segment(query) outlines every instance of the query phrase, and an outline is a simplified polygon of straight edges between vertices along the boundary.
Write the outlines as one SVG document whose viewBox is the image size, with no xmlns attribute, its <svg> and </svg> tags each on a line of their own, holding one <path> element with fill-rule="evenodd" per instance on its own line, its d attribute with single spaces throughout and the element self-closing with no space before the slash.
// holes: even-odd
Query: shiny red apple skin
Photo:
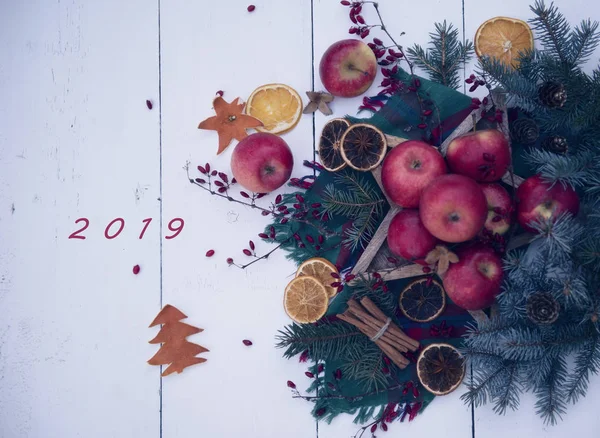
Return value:
<svg viewBox="0 0 600 438">
<path fill-rule="evenodd" d="M 240 141 L 234 150 L 231 159 L 231 167 L 233 175 L 239 184 L 247 190 L 257 193 L 269 193 L 284 185 L 291 176 L 294 163 L 292 152 L 287 143 L 279 136 L 268 133 L 253 133 Z"/>
<path fill-rule="evenodd" d="M 560 183 L 552 185 L 542 179 L 541 175 L 537 174 L 527 179 L 517 188 L 517 219 L 520 225 L 526 230 L 534 233 L 537 231 L 528 224 L 537 220 L 555 218 L 567 211 L 574 215 L 578 214 L 580 204 L 578 194 L 569 186 L 564 186 Z"/>
<path fill-rule="evenodd" d="M 510 228 L 513 216 L 512 200 L 507 190 L 501 185 L 497 183 L 482 183 L 480 186 L 486 198 L 487 206 L 488 210 L 487 217 L 484 228 L 495 234 L 505 234 Z M 501 212 L 496 212 L 497 209 L 501 209 Z M 495 222 L 494 218 L 499 218 Z"/>
<path fill-rule="evenodd" d="M 394 254 L 408 260 L 424 259 L 428 253 L 435 248 L 437 240 L 422 224 L 418 210 L 402 210 L 395 215 L 390 224 L 387 239 L 389 249 Z"/>
<path fill-rule="evenodd" d="M 511 162 L 510 149 L 508 141 L 501 132 L 495 129 L 487 129 L 479 131 L 472 132 L 456 138 L 449 145 L 446 154 L 446 159 L 451 172 L 467 176 L 479 182 L 491 182 L 500 180 L 507 170 Z"/>
<path fill-rule="evenodd" d="M 409 140 L 398 145 L 391 150 L 385 158 L 382 167 L 382 184 L 386 193 L 393 202 L 405 208 L 418 208 L 421 194 L 428 184 L 438 177 L 447 173 L 447 167 L 445 161 L 439 151 L 425 142 L 414 140 Z"/>
<path fill-rule="evenodd" d="M 377 71 L 377 60 L 372 50 L 364 42 L 354 39 L 344 39 L 333 44 L 326 50 L 321 59 L 319 67 L 319 73 L 321 81 L 328 92 L 335 96 L 344 97 L 355 97 L 364 93 L 372 84 L 375 78 Z"/>
<path fill-rule="evenodd" d="M 500 293 L 503 276 L 502 261 L 492 248 L 478 245 L 456 251 L 460 262 L 451 264 L 443 279 L 444 289 L 451 300 L 458 306 L 467 310 L 480 310 L 491 306 L 495 298 Z"/>
<path fill-rule="evenodd" d="M 445 242 L 456 243 L 463 242 L 473 239 L 483 228 L 487 215 L 487 202 L 482 190 L 474 180 L 462 175 L 448 174 L 437 178 L 426 187 L 421 196 L 419 209 L 422 222 L 425 227 L 432 235 Z"/>
</svg>

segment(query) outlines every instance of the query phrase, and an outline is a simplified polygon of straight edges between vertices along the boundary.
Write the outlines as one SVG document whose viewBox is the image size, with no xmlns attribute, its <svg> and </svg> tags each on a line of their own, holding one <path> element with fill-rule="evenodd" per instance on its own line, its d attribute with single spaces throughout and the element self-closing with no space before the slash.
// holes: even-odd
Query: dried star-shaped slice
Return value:
<svg viewBox="0 0 600 438">
<path fill-rule="evenodd" d="M 331 115 L 333 111 L 329 108 L 328 103 L 332 102 L 334 98 L 331 94 L 323 92 L 319 92 L 307 91 L 306 93 L 310 101 L 306 106 L 303 112 L 305 114 L 314 113 L 317 109 L 325 115 Z"/>
<path fill-rule="evenodd" d="M 430 251 L 426 256 L 425 261 L 427 264 L 434 265 L 437 263 L 437 271 L 438 275 L 442 275 L 446 273 L 449 267 L 450 263 L 457 263 L 459 260 L 458 256 L 454 253 L 450 251 L 447 247 L 441 245 L 437 245 L 434 250 Z"/>
<path fill-rule="evenodd" d="M 198 125 L 198 129 L 213 130 L 217 131 L 219 140 L 219 145 L 217 155 L 221 154 L 229 145 L 233 139 L 240 141 L 248 135 L 245 129 L 259 127 L 264 125 L 261 121 L 251 116 L 242 113 L 246 103 L 238 103 L 239 97 L 230 103 L 227 103 L 220 95 L 213 100 L 213 105 L 216 115 L 208 118 L 203 121 Z"/>
</svg>

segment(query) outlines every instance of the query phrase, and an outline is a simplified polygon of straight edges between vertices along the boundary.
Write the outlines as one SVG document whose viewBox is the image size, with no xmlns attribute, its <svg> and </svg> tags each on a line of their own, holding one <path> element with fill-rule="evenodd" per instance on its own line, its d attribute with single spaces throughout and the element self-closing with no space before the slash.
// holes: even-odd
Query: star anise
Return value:
<svg viewBox="0 0 600 438">
<path fill-rule="evenodd" d="M 221 154 L 229 145 L 234 138 L 239 141 L 248 136 L 246 129 L 263 126 L 261 121 L 251 116 L 242 113 L 246 103 L 238 103 L 239 97 L 230 103 L 227 103 L 221 96 L 217 96 L 213 101 L 213 105 L 216 115 L 208 118 L 198 125 L 198 129 L 214 130 L 218 132 L 219 144 L 217 155 Z"/>
<path fill-rule="evenodd" d="M 304 114 L 314 113 L 317 109 L 325 115 L 331 115 L 333 111 L 329 108 L 328 103 L 332 102 L 334 98 L 331 94 L 324 92 L 319 92 L 307 91 L 306 93 L 310 101 L 306 106 L 303 111 Z"/>
<path fill-rule="evenodd" d="M 446 273 L 451 263 L 457 263 L 459 260 L 458 256 L 454 253 L 450 251 L 447 247 L 441 245 L 437 245 L 434 250 L 430 251 L 425 258 L 425 262 L 430 265 L 435 265 L 437 262 L 437 274 L 442 275 Z"/>
</svg>

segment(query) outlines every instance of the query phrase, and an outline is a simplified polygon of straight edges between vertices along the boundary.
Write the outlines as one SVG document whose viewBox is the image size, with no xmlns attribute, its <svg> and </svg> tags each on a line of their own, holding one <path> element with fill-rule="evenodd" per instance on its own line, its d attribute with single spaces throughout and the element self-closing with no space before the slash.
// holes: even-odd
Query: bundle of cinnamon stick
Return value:
<svg viewBox="0 0 600 438">
<path fill-rule="evenodd" d="M 338 318 L 353 325 L 374 341 L 379 348 L 388 356 L 390 360 L 400 368 L 404 369 L 410 362 L 400 353 L 409 351 L 413 352 L 417 350 L 419 346 L 419 342 L 409 337 L 384 314 L 368 297 L 364 297 L 358 303 L 354 298 L 348 301 L 348 308 L 344 313 L 336 315 Z"/>
</svg>

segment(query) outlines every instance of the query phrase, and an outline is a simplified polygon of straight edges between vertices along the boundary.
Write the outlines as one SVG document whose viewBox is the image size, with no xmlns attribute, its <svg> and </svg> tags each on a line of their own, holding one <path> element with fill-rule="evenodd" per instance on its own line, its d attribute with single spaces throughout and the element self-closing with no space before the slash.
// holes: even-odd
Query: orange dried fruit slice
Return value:
<svg viewBox="0 0 600 438">
<path fill-rule="evenodd" d="M 350 125 L 350 124 L 346 119 L 340 118 L 329 120 L 324 126 L 320 138 L 318 151 L 321 163 L 326 170 L 333 172 L 335 172 L 340 170 L 347 166 L 341 155 L 341 138 Z"/>
<path fill-rule="evenodd" d="M 457 349 L 452 345 L 445 343 L 437 343 L 429 345 L 422 350 L 417 361 L 417 375 L 422 385 L 430 392 L 436 395 L 445 395 L 455 390 L 461 383 L 465 374 L 465 364 L 464 359 Z"/>
<path fill-rule="evenodd" d="M 328 297 L 332 297 L 336 294 L 337 288 L 331 286 L 331 283 L 338 281 L 331 275 L 340 273 L 334 264 L 324 258 L 314 257 L 303 262 L 297 270 L 296 277 L 305 276 L 310 276 L 315 278 L 320 281 L 327 291 Z"/>
<path fill-rule="evenodd" d="M 369 171 L 380 165 L 384 158 L 387 151 L 387 141 L 385 136 L 382 131 L 369 124 L 359 123 L 350 126 L 343 135 L 341 141 L 341 152 L 343 160 L 351 167 L 356 170 L 363 171 Z"/>
<path fill-rule="evenodd" d="M 256 118 L 262 122 L 264 126 L 255 128 L 257 131 L 275 134 L 282 134 L 289 131 L 295 127 L 299 121 L 302 114 L 303 104 L 300 96 L 297 91 L 287 85 L 278 83 L 264 85 L 259 87 L 252 92 L 246 103 L 246 114 Z"/>
<path fill-rule="evenodd" d="M 291 319 L 298 323 L 312 323 L 318 321 L 327 312 L 329 298 L 327 291 L 321 282 L 316 278 L 309 276 L 300 276 L 293 279 L 286 287 L 284 297 L 284 307 L 286 312 Z"/>
<path fill-rule="evenodd" d="M 534 49 L 534 38 L 532 30 L 526 22 L 518 19 L 503 17 L 495 17 L 484 22 L 477 30 L 475 36 L 475 52 L 479 57 L 488 56 L 496 59 L 515 68 L 519 66 L 519 58 L 520 54 Z"/>
</svg>

